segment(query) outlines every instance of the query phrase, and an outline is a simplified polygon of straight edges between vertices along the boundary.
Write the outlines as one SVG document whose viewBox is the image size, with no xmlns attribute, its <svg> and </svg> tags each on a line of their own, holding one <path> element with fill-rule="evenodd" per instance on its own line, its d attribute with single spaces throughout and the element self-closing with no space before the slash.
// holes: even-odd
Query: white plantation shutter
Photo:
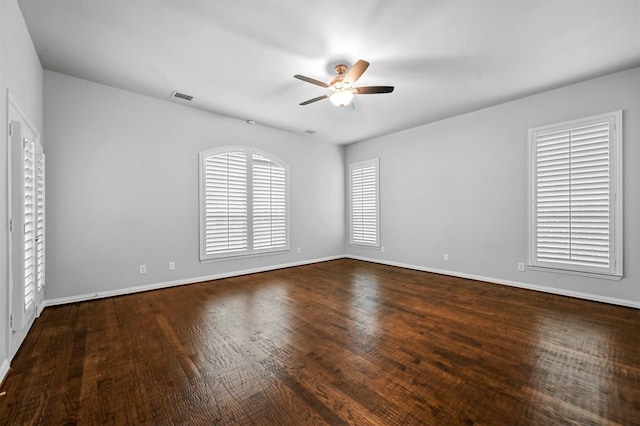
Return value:
<svg viewBox="0 0 640 426">
<path fill-rule="evenodd" d="M 35 244 L 36 222 L 35 195 L 36 191 L 35 162 L 35 143 L 25 138 L 23 142 L 24 156 L 23 168 L 24 176 L 23 184 L 24 198 L 23 221 L 24 231 L 23 235 L 24 241 L 23 249 L 24 269 L 24 310 L 26 311 L 31 308 L 35 301 L 35 265 L 36 259 Z"/>
<path fill-rule="evenodd" d="M 204 242 L 203 253 L 206 258 L 221 253 L 229 253 L 240 254 L 248 250 L 247 195 L 247 160 L 244 151 L 230 151 L 207 156 L 204 160 Z"/>
<path fill-rule="evenodd" d="M 350 178 L 350 204 L 351 234 L 350 243 L 356 245 L 362 245 L 378 247 L 379 243 L 378 179 L 378 159 L 358 163 L 350 164 L 349 170 Z"/>
<path fill-rule="evenodd" d="M 45 156 L 41 151 L 37 151 L 37 157 L 35 174 L 36 178 L 35 196 L 36 218 L 35 222 L 36 228 L 35 242 L 36 264 L 36 269 L 37 291 L 41 291 L 45 283 Z"/>
<path fill-rule="evenodd" d="M 207 151 L 200 154 L 201 197 L 201 260 L 206 260 L 288 249 L 287 186 L 287 170 L 285 166 L 268 155 L 251 149 L 239 147 L 231 147 Z"/>
<path fill-rule="evenodd" d="M 618 219 L 621 200 L 617 197 L 621 176 L 619 157 L 620 143 L 616 131 L 622 116 L 618 113 L 604 115 L 583 120 L 530 130 L 532 165 L 532 225 L 533 231 L 530 264 L 536 266 L 613 275 L 620 275 L 621 223 Z"/>
<path fill-rule="evenodd" d="M 252 158 L 253 184 L 253 250 L 260 250 L 286 247 L 286 180 L 285 167 L 259 154 L 254 153 Z"/>
</svg>

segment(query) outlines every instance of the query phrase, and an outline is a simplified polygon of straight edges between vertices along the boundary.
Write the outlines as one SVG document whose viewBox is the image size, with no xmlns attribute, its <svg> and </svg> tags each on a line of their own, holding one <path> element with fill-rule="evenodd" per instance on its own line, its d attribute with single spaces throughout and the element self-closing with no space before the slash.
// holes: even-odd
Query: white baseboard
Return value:
<svg viewBox="0 0 640 426">
<path fill-rule="evenodd" d="M 52 306 L 98 299 L 123 295 L 147 291 L 189 284 L 220 279 L 286 268 L 311 264 L 344 258 L 344 255 L 338 255 L 323 258 L 319 258 L 285 264 L 273 265 L 251 269 L 235 271 L 206 276 L 189 278 L 185 279 L 151 284 L 101 292 L 73 296 L 53 299 L 44 300 L 44 306 Z"/>
<path fill-rule="evenodd" d="M 468 274 L 453 271 L 443 270 L 416 265 L 352 255 L 345 255 L 346 258 L 365 261 L 392 266 L 396 266 L 420 271 L 440 274 L 504 285 L 531 290 L 576 298 L 581 299 L 640 309 L 640 302 L 636 302 L 628 300 L 567 290 L 518 282 Z"/>
<path fill-rule="evenodd" d="M 351 255 L 338 255 L 327 257 L 251 269 L 235 271 L 212 275 L 165 282 L 95 293 L 45 300 L 44 307 L 111 297 L 164 288 L 232 277 L 316 263 L 344 258 L 359 260 L 422 271 L 504 285 L 581 299 L 640 309 L 640 302 L 597 295 L 519 282 L 438 269 L 404 263 Z"/>
<path fill-rule="evenodd" d="M 0 364 L 0 384 L 2 384 L 9 370 L 10 366 L 10 364 L 8 360 L 3 360 L 2 364 Z"/>
</svg>

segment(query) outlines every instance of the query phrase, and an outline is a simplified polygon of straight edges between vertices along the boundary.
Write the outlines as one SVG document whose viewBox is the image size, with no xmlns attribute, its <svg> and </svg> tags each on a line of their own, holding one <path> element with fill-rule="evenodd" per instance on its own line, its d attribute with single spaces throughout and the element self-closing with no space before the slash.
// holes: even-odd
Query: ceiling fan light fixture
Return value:
<svg viewBox="0 0 640 426">
<path fill-rule="evenodd" d="M 329 96 L 330 101 L 336 106 L 342 107 L 348 105 L 353 100 L 354 94 L 352 90 L 342 89 L 336 89 L 333 94 Z"/>
<path fill-rule="evenodd" d="M 366 61 L 362 60 L 358 60 L 348 71 L 346 65 L 342 64 L 336 65 L 335 70 L 338 75 L 331 80 L 329 84 L 323 82 L 312 78 L 297 74 L 293 77 L 298 79 L 330 90 L 323 95 L 310 99 L 299 104 L 303 106 L 328 98 L 335 106 L 342 107 L 350 106 L 353 99 L 356 94 L 371 94 L 390 93 L 394 91 L 394 86 L 376 86 L 354 87 L 356 82 L 366 70 L 370 64 Z"/>
</svg>

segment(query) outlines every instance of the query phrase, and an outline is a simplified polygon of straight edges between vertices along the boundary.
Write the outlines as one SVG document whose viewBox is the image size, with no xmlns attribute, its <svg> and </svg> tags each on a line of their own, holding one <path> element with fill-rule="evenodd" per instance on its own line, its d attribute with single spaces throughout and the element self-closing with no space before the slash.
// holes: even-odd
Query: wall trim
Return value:
<svg viewBox="0 0 640 426">
<path fill-rule="evenodd" d="M 9 370 L 10 366 L 9 360 L 5 359 L 0 366 L 0 384 L 2 384 Z"/>
<path fill-rule="evenodd" d="M 393 266 L 468 279 L 536 291 L 586 300 L 640 309 L 640 302 L 597 295 L 519 282 L 469 274 L 392 261 L 353 255 L 345 254 L 283 264 L 266 266 L 257 268 L 227 272 L 218 274 L 157 283 L 102 292 L 67 297 L 44 300 L 44 307 L 86 301 L 123 295 L 159 289 L 227 278 L 299 266 L 346 258 Z"/>
<path fill-rule="evenodd" d="M 344 258 L 344 255 L 332 256 L 276 265 L 272 265 L 250 269 L 234 271 L 205 276 L 188 278 L 139 286 L 101 292 L 80 295 L 46 300 L 44 302 L 45 307 L 86 301 L 117 296 L 148 291 L 171 287 L 227 278 L 293 267 L 340 259 Z"/>
<path fill-rule="evenodd" d="M 640 309 L 640 302 L 636 302 L 624 299 L 621 299 L 568 290 L 525 283 L 482 276 L 432 268 L 399 262 L 384 260 L 353 255 L 345 255 L 346 258 L 399 267 L 421 271 L 469 279 L 531 290 L 558 295 L 571 297 L 586 300 L 616 305 L 638 309 Z"/>
</svg>

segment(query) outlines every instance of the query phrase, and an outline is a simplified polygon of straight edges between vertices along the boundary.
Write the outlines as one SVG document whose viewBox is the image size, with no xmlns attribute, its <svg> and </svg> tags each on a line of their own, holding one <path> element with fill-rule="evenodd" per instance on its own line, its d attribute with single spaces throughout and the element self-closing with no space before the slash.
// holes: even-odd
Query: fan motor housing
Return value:
<svg viewBox="0 0 640 426">
<path fill-rule="evenodd" d="M 335 66 L 335 71 L 339 74 L 330 81 L 330 85 L 333 86 L 337 83 L 342 82 L 343 79 L 347 69 L 347 66 L 343 64 L 340 64 Z"/>
</svg>

